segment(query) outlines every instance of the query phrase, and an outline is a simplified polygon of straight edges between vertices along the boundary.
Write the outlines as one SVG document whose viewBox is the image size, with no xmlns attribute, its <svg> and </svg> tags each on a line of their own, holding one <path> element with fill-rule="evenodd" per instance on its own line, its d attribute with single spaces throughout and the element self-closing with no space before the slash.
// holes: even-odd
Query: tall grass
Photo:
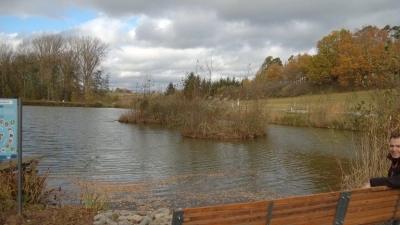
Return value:
<svg viewBox="0 0 400 225">
<path fill-rule="evenodd" d="M 23 203 L 30 204 L 37 204 L 41 202 L 45 202 L 54 190 L 50 190 L 50 191 L 46 189 L 47 186 L 46 181 L 49 174 L 49 169 L 45 174 L 41 175 L 37 173 L 36 169 L 37 163 L 31 163 L 29 170 L 24 170 L 22 173 L 22 199 Z M 13 169 L 16 169 L 12 167 L 7 171 L 0 171 L 0 210 L 5 210 L 9 209 L 13 207 L 17 204 L 18 192 L 18 173 Z"/>
<path fill-rule="evenodd" d="M 247 138 L 260 136 L 264 136 L 266 132 L 267 117 L 266 113 L 259 110 L 258 104 L 252 104 L 250 108 L 245 108 L 227 100 L 211 99 L 206 100 L 202 99 L 187 100 L 181 95 L 177 94 L 173 96 L 161 96 L 158 98 L 140 100 L 136 103 L 134 108 L 127 113 L 120 116 L 119 121 L 131 123 L 150 123 L 167 124 L 167 125 L 180 128 L 183 136 L 198 138 L 216 138 L 220 139 L 229 138 Z"/>
<path fill-rule="evenodd" d="M 78 177 L 76 180 L 81 190 L 81 201 L 85 207 L 85 208 L 90 209 L 96 211 L 103 211 L 108 209 L 110 199 L 108 198 L 106 193 L 99 193 L 95 191 L 95 187 L 94 185 L 90 185 L 86 182 L 82 181 L 82 179 Z M 96 163 L 100 157 L 101 156 L 95 156 L 94 158 L 90 158 L 82 160 L 80 160 L 84 163 L 82 168 L 79 171 L 81 175 L 92 165 L 90 164 Z"/>
<path fill-rule="evenodd" d="M 325 95 L 316 100 L 312 100 L 306 96 L 305 96 L 295 104 L 290 104 L 286 110 L 268 110 L 269 119 L 268 120 L 269 123 L 281 124 L 299 126 L 306 126 L 323 128 L 355 130 L 352 113 L 354 106 L 354 99 L 348 100 L 344 102 L 335 102 L 330 100 L 330 95 Z"/>
</svg>

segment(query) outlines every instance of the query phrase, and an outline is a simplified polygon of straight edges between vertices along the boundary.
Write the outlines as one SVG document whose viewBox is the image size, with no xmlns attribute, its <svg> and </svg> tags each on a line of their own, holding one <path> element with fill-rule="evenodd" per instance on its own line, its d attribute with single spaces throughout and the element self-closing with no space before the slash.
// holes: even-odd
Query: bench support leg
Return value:
<svg viewBox="0 0 400 225">
<path fill-rule="evenodd" d="M 183 220 L 184 210 L 174 210 L 173 215 L 172 221 L 172 225 L 182 225 Z"/>
<path fill-rule="evenodd" d="M 266 223 L 266 225 L 269 225 L 270 223 L 270 222 L 272 215 L 273 206 L 274 202 L 272 200 L 269 205 L 267 218 Z"/>
<path fill-rule="evenodd" d="M 350 201 L 351 191 L 343 191 L 345 192 L 341 192 L 338 203 L 335 216 L 334 225 L 343 225 L 345 216 L 346 216 L 346 213 L 349 202 Z"/>
<path fill-rule="evenodd" d="M 398 198 L 394 213 L 392 219 L 393 223 L 391 224 L 394 225 L 400 225 L 400 220 L 393 221 L 395 219 L 398 209 L 400 202 L 400 196 L 399 194 Z"/>
</svg>

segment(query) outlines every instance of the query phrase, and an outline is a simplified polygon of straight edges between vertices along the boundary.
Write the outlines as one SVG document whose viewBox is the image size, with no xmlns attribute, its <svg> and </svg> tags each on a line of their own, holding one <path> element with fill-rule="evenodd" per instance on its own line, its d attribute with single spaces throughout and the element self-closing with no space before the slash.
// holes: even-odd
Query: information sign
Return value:
<svg viewBox="0 0 400 225">
<path fill-rule="evenodd" d="M 17 158 L 18 146 L 18 134 L 19 130 L 18 119 L 18 99 L 8 99 L 0 98 L 0 160 Z"/>
</svg>

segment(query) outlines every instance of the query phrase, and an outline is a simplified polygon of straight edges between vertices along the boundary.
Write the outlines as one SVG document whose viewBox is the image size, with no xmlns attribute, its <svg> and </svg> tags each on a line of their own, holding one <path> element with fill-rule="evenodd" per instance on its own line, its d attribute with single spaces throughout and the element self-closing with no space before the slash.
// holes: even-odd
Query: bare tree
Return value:
<svg viewBox="0 0 400 225">
<path fill-rule="evenodd" d="M 1 44 L 0 47 L 0 66 L 1 86 L 2 97 L 5 97 L 9 95 L 11 91 L 9 85 L 11 76 L 10 75 L 10 66 L 12 61 L 13 51 L 11 45 L 7 44 Z"/>
<path fill-rule="evenodd" d="M 62 75 L 62 82 L 61 86 L 62 90 L 62 99 L 66 101 L 72 101 L 72 94 L 75 90 L 75 93 L 79 93 L 78 76 L 77 78 L 78 68 L 78 53 L 74 47 L 74 38 L 68 38 L 65 44 L 65 47 L 61 55 L 60 68 Z"/>
<path fill-rule="evenodd" d="M 145 81 L 142 86 L 143 91 L 143 95 L 145 98 L 146 92 L 149 94 L 150 94 L 151 86 L 152 88 L 155 84 L 155 81 L 153 80 L 151 75 L 146 75 Z"/>
<path fill-rule="evenodd" d="M 219 67 L 221 63 L 221 61 L 217 62 L 215 62 L 215 58 L 213 56 L 213 52 L 211 52 L 210 59 L 211 60 L 207 61 L 206 60 L 205 67 L 204 69 L 203 66 L 198 66 L 200 70 L 200 72 L 204 77 L 208 77 L 208 79 L 211 83 L 212 75 L 215 73 L 220 69 Z M 200 62 L 198 61 L 197 61 L 198 63 Z"/>
<path fill-rule="evenodd" d="M 82 85 L 82 89 L 85 100 L 90 96 L 90 91 L 93 86 L 93 80 L 94 74 L 97 68 L 105 58 L 110 49 L 108 44 L 103 43 L 100 39 L 87 36 L 83 36 L 79 38 L 75 38 L 73 44 L 74 48 L 77 53 L 78 61 L 77 59 L 78 70 L 78 74 L 79 80 Z"/>
<path fill-rule="evenodd" d="M 31 73 L 34 63 L 34 58 L 32 54 L 32 48 L 27 44 L 23 42 L 21 42 L 18 46 L 16 52 L 15 64 L 15 68 L 17 76 L 20 80 L 21 92 L 22 97 L 26 97 L 27 91 L 27 83 L 29 83 L 32 79 L 33 73 Z M 30 94 L 28 95 L 33 96 L 35 95 L 35 94 L 34 90 L 31 90 Z"/>
<path fill-rule="evenodd" d="M 213 56 L 213 52 L 211 52 L 210 59 L 210 60 L 205 62 L 205 67 L 198 65 L 196 67 L 196 73 L 198 67 L 199 69 L 200 74 L 204 77 L 204 80 L 207 80 L 206 78 L 208 78 L 207 85 L 206 86 L 208 87 L 203 87 L 203 89 L 206 89 L 209 96 L 210 94 L 211 96 L 211 80 L 213 75 L 219 71 L 220 67 L 221 61 L 216 62 L 214 57 Z M 197 63 L 199 64 L 199 62 L 197 59 Z"/>
<path fill-rule="evenodd" d="M 42 79 L 43 89 L 47 89 L 47 100 L 50 100 L 50 94 L 52 94 L 52 99 L 54 99 L 54 95 L 53 88 L 52 84 L 56 84 L 59 60 L 60 60 L 60 55 L 62 51 L 64 39 L 59 35 L 43 35 L 34 39 L 32 42 L 34 50 L 38 58 L 39 62 L 39 68 Z"/>
</svg>

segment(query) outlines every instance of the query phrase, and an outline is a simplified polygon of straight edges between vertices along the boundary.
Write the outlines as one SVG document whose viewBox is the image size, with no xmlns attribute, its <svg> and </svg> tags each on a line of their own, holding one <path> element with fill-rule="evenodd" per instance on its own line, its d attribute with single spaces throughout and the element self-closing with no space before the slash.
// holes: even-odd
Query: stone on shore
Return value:
<svg viewBox="0 0 400 225">
<path fill-rule="evenodd" d="M 100 212 L 94 217 L 94 221 L 93 225 L 137 225 L 135 224 L 142 225 L 171 225 L 172 221 L 172 210 L 165 208 L 161 208 L 154 211 L 148 211 L 150 212 L 142 211 L 115 210 L 111 210 Z"/>
</svg>

